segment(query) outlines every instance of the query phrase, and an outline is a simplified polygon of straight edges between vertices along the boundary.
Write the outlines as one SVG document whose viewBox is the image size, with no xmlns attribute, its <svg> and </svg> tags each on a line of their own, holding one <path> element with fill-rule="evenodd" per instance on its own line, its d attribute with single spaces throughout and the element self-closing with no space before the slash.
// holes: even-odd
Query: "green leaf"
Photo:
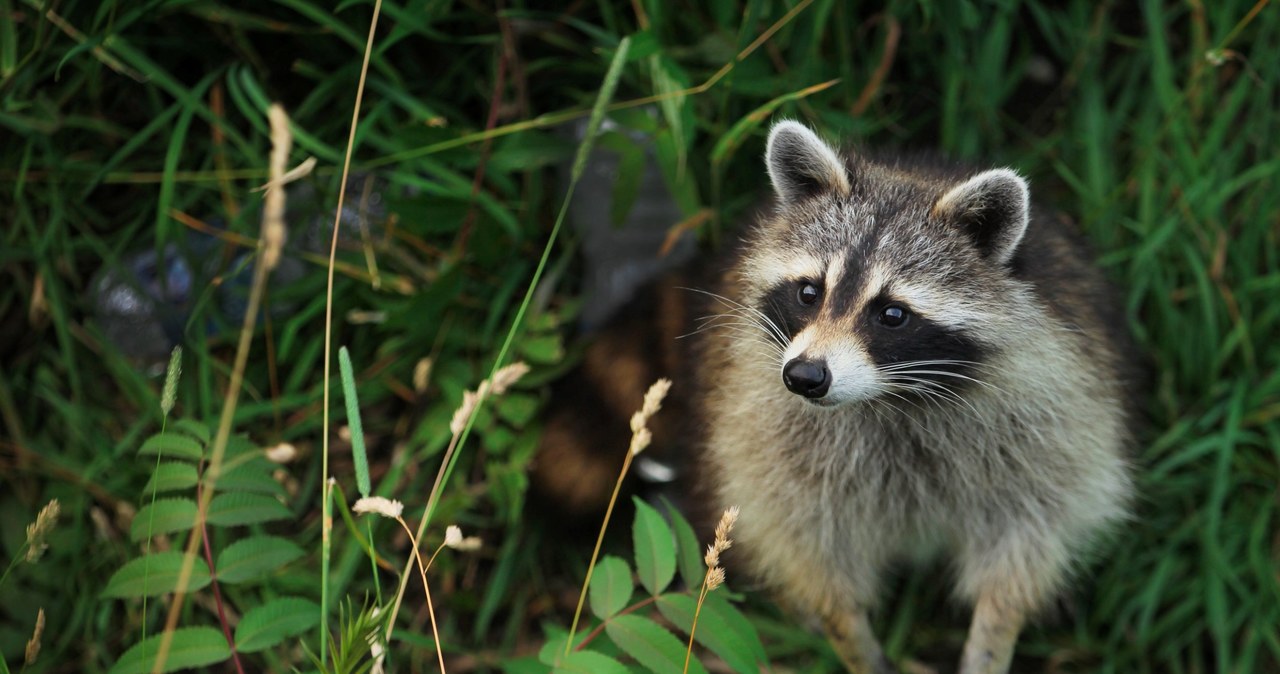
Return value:
<svg viewBox="0 0 1280 674">
<path fill-rule="evenodd" d="M 275 498 L 271 496 L 243 493 L 226 493 L 215 496 L 210 504 L 207 520 L 210 524 L 218 526 L 230 526 L 251 524 L 292 518 L 291 512 Z"/>
<path fill-rule="evenodd" d="M 741 674 L 755 674 L 760 671 L 760 664 L 767 661 L 763 646 L 755 630 L 744 616 L 724 598 L 722 589 L 719 595 L 715 592 L 709 593 L 699 614 L 695 640 L 712 651 L 735 671 Z M 668 594 L 657 599 L 658 608 L 663 617 L 688 634 L 691 627 L 696 607 L 696 599 L 686 594 Z"/>
<path fill-rule="evenodd" d="M 687 644 L 666 629 L 649 619 L 633 613 L 615 617 L 606 624 L 606 632 L 615 645 L 656 674 L 681 674 L 684 670 L 684 666 Z M 695 659 L 691 659 L 688 671 L 706 674 L 706 669 Z"/>
<path fill-rule="evenodd" d="M 551 333 L 542 335 L 526 335 L 516 343 L 516 348 L 526 361 L 536 364 L 556 364 L 563 358 L 564 351 L 561 339 L 558 334 Z"/>
<path fill-rule="evenodd" d="M 579 651 L 571 653 L 562 659 L 558 666 L 551 670 L 557 674 L 561 673 L 572 674 L 630 674 L 630 670 L 620 662 L 612 658 L 602 654 L 590 651 Z"/>
<path fill-rule="evenodd" d="M 294 597 L 280 597 L 246 611 L 235 630 L 236 651 L 248 653 L 264 650 L 280 643 L 290 637 L 303 633 L 318 624 L 320 608 L 317 604 L 307 599 Z"/>
<path fill-rule="evenodd" d="M 677 561 L 681 576 L 687 586 L 691 588 L 700 587 L 706 571 L 703 559 L 703 550 L 691 525 L 680 513 L 676 507 L 664 497 L 662 499 L 668 520 L 675 534 L 677 545 Z"/>
<path fill-rule="evenodd" d="M 224 454 L 224 460 L 231 460 L 245 454 L 256 454 L 260 456 L 266 456 L 261 448 L 249 438 L 243 434 L 229 435 Z"/>
<path fill-rule="evenodd" d="M 633 530 L 633 537 L 637 569 L 642 585 L 653 595 L 658 595 L 668 586 L 674 577 L 676 561 L 674 534 L 659 512 L 637 497 L 632 497 L 637 509 Z"/>
<path fill-rule="evenodd" d="M 697 182 L 686 175 L 687 167 L 682 168 L 681 157 L 685 150 L 679 145 L 670 128 L 662 128 L 654 136 L 654 146 L 655 156 L 671 195 L 685 216 L 690 217 L 703 208 Z"/>
<path fill-rule="evenodd" d="M 160 463 L 153 473 L 151 478 L 144 489 L 144 493 L 149 494 L 156 492 L 164 492 L 188 489 L 195 486 L 199 479 L 196 467 L 188 463 L 174 461 Z"/>
<path fill-rule="evenodd" d="M 339 350 L 340 373 L 349 429 L 351 434 L 353 460 L 358 490 L 361 496 L 369 497 L 371 486 L 367 458 L 354 374 L 349 353 L 346 347 L 342 346 Z"/>
<path fill-rule="evenodd" d="M 727 162 L 745 139 L 760 125 L 770 118 L 773 112 L 784 103 L 801 99 L 835 85 L 840 80 L 831 80 L 782 95 L 767 102 L 739 120 L 719 138 L 711 153 L 711 160 L 714 165 L 721 165 Z"/>
<path fill-rule="evenodd" d="M 510 391 L 505 394 L 496 398 L 494 402 L 494 407 L 500 417 L 516 428 L 522 428 L 529 424 L 537 414 L 539 405 L 539 398 L 532 394 Z"/>
<path fill-rule="evenodd" d="M 500 139 L 496 142 L 489 162 L 490 170 L 504 172 L 511 172 L 539 168 L 563 161 L 572 156 L 573 145 L 562 138 L 550 133 L 531 130 Z"/>
<path fill-rule="evenodd" d="M 176 629 L 173 633 L 169 651 L 161 672 L 170 672 L 215 664 L 230 659 L 231 652 L 224 635 L 213 627 L 189 627 Z M 160 633 L 146 639 L 127 650 L 109 671 L 109 674 L 148 674 L 152 672 L 157 653 L 164 634 Z"/>
<path fill-rule="evenodd" d="M 209 427 L 202 423 L 189 419 L 181 419 L 174 421 L 171 425 L 171 430 L 190 436 L 198 441 L 203 445 L 208 445 L 212 438 L 212 435 Z"/>
<path fill-rule="evenodd" d="M 102 597 L 127 598 L 161 595 L 173 591 L 177 586 L 178 576 L 182 565 L 183 553 L 173 551 L 150 554 L 130 561 L 113 574 L 102 593 Z M 198 557 L 193 564 L 187 591 L 190 592 L 201 589 L 209 584 L 210 577 L 206 563 Z"/>
<path fill-rule="evenodd" d="M 219 492 L 249 492 L 284 497 L 286 493 L 282 485 L 271 477 L 271 473 L 277 466 L 263 457 L 254 457 L 235 465 L 221 474 L 216 482 L 216 487 Z"/>
<path fill-rule="evenodd" d="M 138 450 L 140 455 L 154 455 L 159 454 L 166 458 L 181 459 L 193 461 L 199 461 L 203 456 L 203 445 L 189 436 L 173 432 L 162 432 L 147 439 Z"/>
<path fill-rule="evenodd" d="M 168 498 L 158 500 L 140 509 L 132 522 L 130 537 L 133 541 L 145 540 L 150 535 L 158 535 L 188 530 L 193 527 L 196 519 L 198 506 L 194 500 L 187 498 Z"/>
<path fill-rule="evenodd" d="M 510 657 L 502 659 L 501 666 L 501 674 L 549 674 L 552 670 L 549 666 L 539 661 L 537 657 L 530 656 L 515 658 Z"/>
<path fill-rule="evenodd" d="M 626 607 L 634 589 L 630 566 L 622 559 L 615 556 L 605 556 L 597 565 L 593 574 L 589 591 L 590 608 L 597 617 L 606 619 Z"/>
<path fill-rule="evenodd" d="M 275 536 L 261 535 L 246 538 L 231 544 L 219 553 L 215 567 L 218 579 L 227 583 L 243 582 L 265 576 L 304 555 L 303 549 L 289 540 Z"/>
<path fill-rule="evenodd" d="M 646 155 L 644 149 L 626 134 L 618 131 L 610 131 L 602 134 L 597 140 L 598 147 L 614 151 L 617 155 L 616 179 L 611 199 L 610 218 L 612 226 L 619 226 L 624 222 L 631 211 L 639 192 L 645 172 Z"/>
</svg>

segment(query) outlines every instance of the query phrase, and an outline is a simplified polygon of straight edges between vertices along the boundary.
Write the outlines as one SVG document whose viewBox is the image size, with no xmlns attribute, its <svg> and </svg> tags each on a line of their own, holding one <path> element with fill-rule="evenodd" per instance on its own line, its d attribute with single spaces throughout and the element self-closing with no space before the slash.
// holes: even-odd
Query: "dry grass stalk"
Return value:
<svg viewBox="0 0 1280 674">
<path fill-rule="evenodd" d="M 264 199 L 262 230 L 262 253 L 261 264 L 269 271 L 275 268 L 279 261 L 286 238 L 286 228 L 284 220 L 285 198 L 283 179 L 287 169 L 288 158 L 292 145 L 292 135 L 289 128 L 289 118 L 280 104 L 271 104 L 268 114 L 271 128 L 272 148 L 269 167 L 272 178 Z"/>
<path fill-rule="evenodd" d="M 417 538 L 421 538 L 429 521 L 439 497 L 445 474 L 456 451 L 461 437 L 476 411 L 490 393 L 497 395 L 504 393 L 530 370 L 524 362 L 516 362 L 500 369 L 492 375 L 492 383 L 488 380 L 483 381 L 476 390 L 465 392 L 462 404 L 455 410 L 450 423 L 451 439 L 443 457 L 425 509 L 417 531 Z M 388 643 L 393 633 L 395 621 L 407 586 L 408 573 L 410 569 L 406 566 L 403 573 L 388 623 L 386 637 Z M 479 542 L 477 538 L 475 545 L 479 548 Z"/>
<path fill-rule="evenodd" d="M 564 655 L 568 655 L 571 648 L 601 546 L 623 482 L 634 457 L 650 444 L 652 436 L 647 426 L 648 421 L 661 409 L 661 404 L 670 389 L 671 381 L 665 378 L 659 378 L 646 392 L 641 409 L 632 416 L 630 423 L 632 434 L 631 442 L 613 491 L 602 523 L 584 581 L 565 647 Z"/>
<path fill-rule="evenodd" d="M 372 513 L 397 521 L 409 536 L 412 548 L 411 564 L 416 564 L 423 586 L 441 674 L 446 672 L 435 614 L 426 575 L 427 564 L 422 561 L 417 538 L 402 517 L 404 507 L 402 502 L 378 496 L 360 498 L 353 506 L 352 511 L 363 514 Z M 390 629 L 387 638 L 389 644 Z"/>
<path fill-rule="evenodd" d="M 196 533 L 188 537 L 181 567 L 151 671 L 156 674 L 164 671 L 191 576 L 197 550 L 204 537 L 201 533 L 222 467 L 247 363 L 248 356 L 268 276 L 279 257 L 284 242 L 283 217 L 286 196 L 283 189 L 274 189 L 268 193 L 264 203 L 261 237 L 261 259 L 255 265 L 235 355 L 219 421 L 197 506 Z M 272 129 L 273 155 L 270 168 L 272 179 L 278 179 L 284 170 L 284 163 L 276 160 L 277 144 L 291 147 L 292 139 L 285 113 L 280 105 L 272 105 L 269 112 Z M 326 325 L 326 344 L 324 427 L 328 428 L 328 373 L 329 332 Z M 237 671 L 243 671 L 235 645 L 228 640 Z M 321 655 L 325 658 L 327 630 L 322 626 Z M 322 571 L 322 587 L 327 587 L 327 564 Z M 327 596 L 322 593 L 322 615 L 326 609 Z M 272 233 L 272 219 L 277 220 L 280 229 Z M 327 452 L 323 473 L 327 476 Z M 331 516 L 326 507 L 324 520 Z M 330 270 L 330 288 L 332 283 L 332 270 Z M 322 554 L 327 558 L 327 548 Z M 331 308 L 331 296 L 327 308 Z"/>
<path fill-rule="evenodd" d="M 725 570 L 720 565 L 720 555 L 732 546 L 732 540 L 729 536 L 740 512 L 738 506 L 731 506 L 725 510 L 715 530 L 714 540 L 708 547 L 704 558 L 707 568 L 696 606 L 688 643 L 684 668 L 684 672 L 688 671 L 697 624 L 701 609 L 708 594 L 723 584 L 725 580 Z"/>
<path fill-rule="evenodd" d="M 334 277 L 337 265 L 336 254 L 348 180 L 370 60 L 383 0 L 374 0 L 370 24 L 363 52 L 362 62 L 344 157 L 337 204 L 335 209 L 327 268 L 324 338 L 322 417 L 322 478 L 329 478 L 329 434 L 331 365 L 333 360 L 332 348 Z M 329 632 L 324 622 L 328 614 L 328 596 L 331 544 L 326 528 L 322 541 L 321 584 L 320 658 L 322 667 L 327 660 Z M 326 493 L 322 503 L 323 513 L 322 518 L 327 521 L 331 519 L 331 505 Z M 397 608 L 406 585 L 408 568 L 406 568 L 397 599 Z M 389 644 L 390 628 L 386 639 Z M 390 618 L 393 624 L 395 615 Z"/>
</svg>

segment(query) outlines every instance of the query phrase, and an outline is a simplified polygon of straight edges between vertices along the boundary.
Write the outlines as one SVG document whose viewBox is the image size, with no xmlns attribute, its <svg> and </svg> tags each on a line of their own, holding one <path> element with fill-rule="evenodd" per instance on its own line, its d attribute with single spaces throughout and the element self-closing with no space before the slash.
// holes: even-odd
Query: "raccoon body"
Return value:
<svg viewBox="0 0 1280 674">
<path fill-rule="evenodd" d="M 752 228 L 714 290 L 719 307 L 700 333 L 693 395 L 701 422 L 703 459 L 715 504 L 740 506 L 735 549 L 758 578 L 798 611 L 819 617 L 846 663 L 854 671 L 890 671 L 865 616 L 879 598 L 882 574 L 893 561 L 933 551 L 944 555 L 954 569 L 955 595 L 976 607 L 960 670 L 966 674 L 1007 671 L 1020 627 L 1060 591 L 1081 555 L 1100 532 L 1125 516 L 1133 485 L 1125 453 L 1131 424 L 1130 362 L 1122 318 L 1101 277 L 1064 221 L 1031 207 L 1026 181 L 1005 168 L 980 172 L 839 154 L 800 123 L 782 122 L 770 134 L 766 161 L 778 204 Z"/>
</svg>

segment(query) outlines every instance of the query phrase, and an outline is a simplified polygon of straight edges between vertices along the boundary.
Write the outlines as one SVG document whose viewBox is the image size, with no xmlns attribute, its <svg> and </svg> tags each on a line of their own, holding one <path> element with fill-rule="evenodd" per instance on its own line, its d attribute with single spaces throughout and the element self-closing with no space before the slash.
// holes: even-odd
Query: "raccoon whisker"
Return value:
<svg viewBox="0 0 1280 674">
<path fill-rule="evenodd" d="M 960 365 L 980 367 L 985 364 L 974 361 L 943 359 L 935 360 L 921 360 L 897 362 L 881 366 L 880 370 L 896 370 L 922 366 L 947 365 Z"/>
<path fill-rule="evenodd" d="M 878 401 L 889 407 L 900 416 L 907 419 L 920 430 L 922 434 L 927 434 L 927 430 L 921 422 L 912 414 L 900 408 L 891 401 L 883 399 Z M 907 404 L 912 406 L 921 411 L 926 411 L 919 403 L 891 390 L 885 390 L 884 393 L 900 400 Z"/>
<path fill-rule="evenodd" d="M 893 375 L 898 376 L 929 375 L 946 376 L 969 381 L 974 383 L 1004 393 L 1003 389 L 991 383 L 962 374 L 940 370 L 923 370 L 913 369 L 911 370 L 899 370 L 893 371 Z"/>
<path fill-rule="evenodd" d="M 920 394 L 929 399 L 962 404 L 975 414 L 979 414 L 977 408 L 969 401 L 937 382 L 918 378 L 897 376 L 888 378 L 891 383 L 904 389 Z"/>
<path fill-rule="evenodd" d="M 760 312 L 756 313 L 760 313 L 761 317 L 771 325 L 776 334 L 778 334 L 782 340 L 788 344 L 790 344 L 790 337 L 787 331 L 784 330 L 780 327 L 768 316 Z M 776 304 L 770 299 L 769 304 L 770 307 L 776 314 L 781 315 Z"/>
<path fill-rule="evenodd" d="M 747 325 L 761 330 L 767 333 L 772 337 L 775 337 L 771 330 L 765 325 L 749 316 L 733 313 L 727 313 L 707 316 L 697 319 L 705 326 L 711 326 L 719 324 L 715 321 L 734 321 L 734 324 Z"/>
<path fill-rule="evenodd" d="M 684 289 L 701 293 L 717 300 L 735 311 L 741 310 L 753 313 L 766 324 L 770 327 L 774 334 L 783 342 L 790 342 L 785 332 L 780 329 L 768 315 L 758 309 L 746 305 L 719 294 L 704 290 L 689 288 Z"/>
<path fill-rule="evenodd" d="M 940 386 L 918 385 L 913 390 L 928 400 L 936 402 L 939 409 L 955 410 L 957 406 L 963 406 L 975 417 L 981 416 L 976 406 L 972 402 L 950 390 Z M 936 384 L 934 381 L 927 384 Z"/>
<path fill-rule="evenodd" d="M 783 347 L 774 340 L 766 332 L 763 336 L 760 331 L 751 329 L 760 327 L 749 323 L 737 322 L 733 323 L 709 324 L 681 337 L 691 336 L 712 329 L 722 329 L 736 334 L 767 347 L 780 358 L 785 352 Z"/>
<path fill-rule="evenodd" d="M 923 360 L 894 363 L 880 367 L 881 371 L 900 370 L 926 366 L 945 365 L 960 365 L 970 367 L 979 372 L 990 374 L 1007 374 L 1006 369 L 990 363 L 962 360 L 951 360 L 941 359 L 939 360 Z"/>
<path fill-rule="evenodd" d="M 751 320 L 757 320 L 767 327 L 777 338 L 782 344 L 789 344 L 790 340 L 787 334 L 766 314 L 758 309 L 741 303 L 719 294 L 695 289 L 690 289 L 716 299 L 722 304 L 730 308 L 731 312 L 745 311 L 755 316 L 743 316 Z"/>
<path fill-rule="evenodd" d="M 716 314 L 702 317 L 698 319 L 706 328 L 717 324 L 714 322 L 718 319 L 733 319 L 741 325 L 745 325 L 762 330 L 772 339 L 785 348 L 789 341 L 775 329 L 771 321 L 767 325 L 756 317 L 742 314 L 740 310 L 735 309 L 723 314 Z"/>
</svg>

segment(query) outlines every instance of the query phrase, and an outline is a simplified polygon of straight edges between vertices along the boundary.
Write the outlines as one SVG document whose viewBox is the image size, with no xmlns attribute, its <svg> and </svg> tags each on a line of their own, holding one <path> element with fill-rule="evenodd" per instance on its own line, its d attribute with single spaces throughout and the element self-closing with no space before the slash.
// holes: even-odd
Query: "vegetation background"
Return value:
<svg viewBox="0 0 1280 674">
<path fill-rule="evenodd" d="M 527 475 L 550 382 L 573 364 L 580 275 L 575 234 L 561 231 L 529 314 L 511 328 L 558 213 L 575 144 L 562 125 L 586 117 L 622 37 L 631 38 L 610 118 L 649 140 L 614 132 L 598 142 L 620 160 L 612 195 L 619 219 L 634 204 L 647 151 L 657 161 L 683 217 L 707 246 L 726 237 L 766 188 L 759 157 L 770 116 L 802 118 L 840 139 L 879 146 L 937 149 L 976 163 L 1013 165 L 1030 177 L 1039 198 L 1083 223 L 1110 274 L 1126 287 L 1130 323 L 1154 369 L 1137 515 L 1054 620 L 1023 637 L 1019 666 L 1027 671 L 1248 672 L 1280 669 L 1277 497 L 1280 466 L 1280 12 L 1265 0 L 863 2 L 754 0 L 593 2 L 386 0 L 373 42 L 333 292 L 334 342 L 351 350 L 376 492 L 406 501 L 411 522 L 421 514 L 464 392 L 486 377 L 510 328 L 515 356 L 534 367 L 517 388 L 480 413 L 423 544 L 434 550 L 449 522 L 484 538 L 480 554 L 438 559 L 432 582 L 451 671 L 529 671 L 521 660 L 569 622 L 588 551 L 566 543 L 527 501 Z M 275 470 L 287 518 L 214 533 L 215 551 L 251 532 L 276 534 L 304 550 L 280 572 L 223 591 L 234 613 L 285 593 L 319 601 L 326 250 L 373 2 L 154 0 L 0 0 L 0 535 L 0 563 L 21 561 L 28 524 L 52 497 L 63 507 L 42 560 L 17 564 L 0 584 L 0 658 L 18 670 L 40 607 L 47 615 L 41 655 L 25 672 L 105 672 L 140 638 L 163 628 L 166 602 L 103 597 L 106 580 L 141 553 L 131 518 L 150 502 L 155 460 L 137 450 L 161 425 L 161 373 L 173 343 L 187 350 L 176 415 L 212 423 L 222 411 L 254 256 L 270 144 L 265 111 L 274 100 L 288 108 L 296 141 L 289 165 L 319 159 L 305 187 L 290 188 L 287 260 L 272 277 L 233 423 L 262 447 L 292 442 L 300 456 Z M 878 623 L 891 655 L 947 668 L 963 637 L 963 620 L 929 615 L 946 597 L 926 573 L 905 577 Z M 778 671 L 835 671 L 836 662 L 816 639 L 756 597 L 746 609 Z M 376 590 L 355 534 L 337 525 L 330 595 L 359 603 Z M 435 663 L 424 610 L 405 609 L 391 652 L 396 671 L 428 671 Z M 296 642 L 320 645 L 316 631 L 244 657 L 250 671 L 309 667 Z M 350 500 L 356 494 L 347 434 L 333 430 L 331 471 Z M 186 602 L 180 625 L 217 625 L 207 588 Z M 379 523 L 373 538 L 398 569 L 408 547 L 391 522 Z"/>
</svg>

